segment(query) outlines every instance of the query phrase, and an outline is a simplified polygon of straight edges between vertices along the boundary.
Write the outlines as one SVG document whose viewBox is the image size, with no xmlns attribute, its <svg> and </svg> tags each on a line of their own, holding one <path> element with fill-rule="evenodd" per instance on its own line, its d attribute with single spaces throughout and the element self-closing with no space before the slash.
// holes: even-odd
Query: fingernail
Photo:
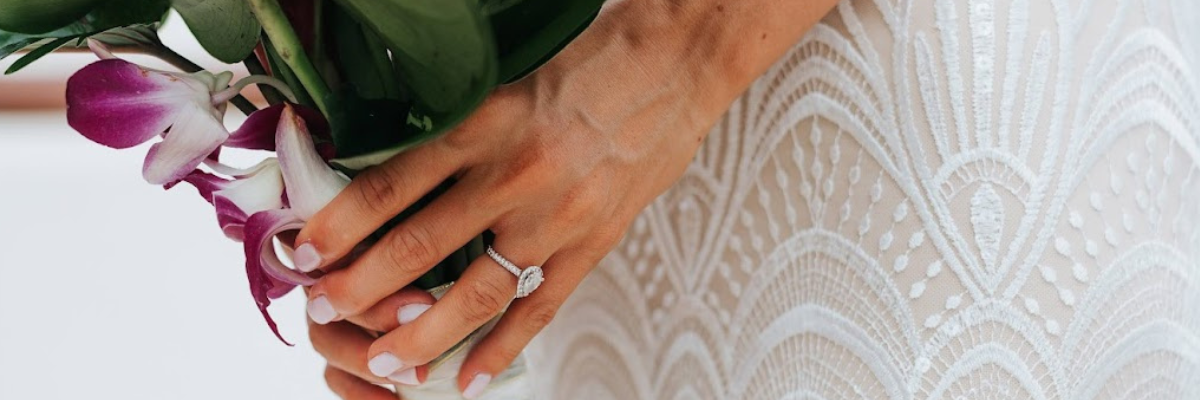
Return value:
<svg viewBox="0 0 1200 400">
<path fill-rule="evenodd" d="M 413 386 L 420 385 L 417 377 L 415 368 L 409 368 L 400 371 L 388 376 L 388 379 L 401 384 Z"/>
<path fill-rule="evenodd" d="M 493 377 L 489 374 L 485 374 L 481 373 L 481 374 L 476 375 L 463 392 L 463 397 L 467 399 L 473 399 L 479 396 L 490 382 Z"/>
<path fill-rule="evenodd" d="M 308 302 L 307 310 L 309 317 L 315 322 L 319 324 L 326 324 L 333 320 L 337 317 L 337 313 L 333 308 L 326 296 L 322 295 Z"/>
<path fill-rule="evenodd" d="M 399 324 L 404 325 L 408 324 L 412 322 L 429 309 L 432 305 L 424 304 L 409 304 L 399 308 L 397 315 L 397 317 Z"/>
<path fill-rule="evenodd" d="M 310 272 L 319 268 L 322 261 L 320 255 L 317 251 L 314 246 L 309 243 L 305 243 L 296 248 L 294 255 L 294 263 L 297 269 L 303 272 Z"/>
<path fill-rule="evenodd" d="M 390 353 L 384 352 L 370 359 L 368 363 L 369 370 L 375 375 L 379 377 L 388 377 L 401 368 L 403 364 L 397 357 Z"/>
</svg>

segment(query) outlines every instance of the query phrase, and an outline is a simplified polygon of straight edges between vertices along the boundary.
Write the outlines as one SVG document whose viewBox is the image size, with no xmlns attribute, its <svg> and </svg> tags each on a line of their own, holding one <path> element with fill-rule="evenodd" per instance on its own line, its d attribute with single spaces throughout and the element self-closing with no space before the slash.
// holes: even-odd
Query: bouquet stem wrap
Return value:
<svg viewBox="0 0 1200 400">
<path fill-rule="evenodd" d="M 398 396 L 404 400 L 464 400 L 457 383 L 460 369 L 470 351 L 494 326 L 503 314 L 497 316 L 429 364 L 429 374 L 424 384 L 417 386 L 396 385 Z M 519 356 L 509 367 L 492 379 L 488 387 L 476 400 L 530 400 L 534 399 L 525 356 Z M 438 300 L 454 283 L 450 283 L 428 290 Z"/>
</svg>

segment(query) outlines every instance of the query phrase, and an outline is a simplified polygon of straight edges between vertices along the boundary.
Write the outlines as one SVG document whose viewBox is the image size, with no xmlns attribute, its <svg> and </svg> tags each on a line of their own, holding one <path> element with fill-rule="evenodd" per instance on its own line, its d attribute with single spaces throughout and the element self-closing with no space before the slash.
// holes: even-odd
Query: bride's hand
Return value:
<svg viewBox="0 0 1200 400">
<path fill-rule="evenodd" d="M 324 374 L 328 387 L 339 397 L 349 400 L 397 400 L 396 394 L 376 384 L 414 384 L 419 380 L 424 380 L 428 373 L 426 367 L 420 367 L 386 378 L 378 377 L 369 372 L 367 360 L 368 351 L 378 332 L 387 332 L 395 329 L 435 303 L 432 295 L 414 287 L 407 287 L 381 301 L 366 312 L 346 319 L 321 325 L 309 320 L 309 336 L 314 349 L 328 361 Z"/>
<path fill-rule="evenodd" d="M 775 3 L 770 8 L 755 2 L 628 1 L 614 4 L 575 42 L 536 73 L 518 83 L 500 88 L 465 122 L 445 136 L 400 155 L 357 176 L 353 183 L 310 221 L 298 237 L 297 267 L 312 269 L 339 258 L 406 207 L 451 176 L 457 180 L 453 187 L 419 212 L 405 220 L 347 268 L 330 272 L 309 290 L 309 313 L 320 324 L 360 315 L 392 293 L 417 279 L 442 259 L 486 229 L 495 233 L 494 249 L 520 266 L 542 265 L 546 282 L 529 297 L 515 300 L 494 330 L 473 349 L 460 371 L 458 386 L 473 395 L 493 376 L 505 369 L 547 323 L 587 273 L 617 244 L 632 219 L 684 171 L 706 133 L 733 100 L 826 10 L 795 2 Z M 326 355 L 334 363 L 355 364 L 342 369 L 366 371 L 380 377 L 395 376 L 432 360 L 499 313 L 514 296 L 517 278 L 486 256 L 475 259 L 452 289 L 425 314 L 375 340 L 363 356 L 339 351 Z"/>
</svg>

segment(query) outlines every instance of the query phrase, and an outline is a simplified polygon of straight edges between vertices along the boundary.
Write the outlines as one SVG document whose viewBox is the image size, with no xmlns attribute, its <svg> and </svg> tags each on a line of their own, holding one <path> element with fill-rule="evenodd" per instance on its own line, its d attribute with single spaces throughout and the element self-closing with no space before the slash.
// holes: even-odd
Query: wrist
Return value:
<svg viewBox="0 0 1200 400">
<path fill-rule="evenodd" d="M 628 40 L 632 57 L 642 61 L 644 68 L 661 71 L 660 80 L 674 78 L 689 79 L 695 87 L 693 94 L 712 101 L 718 112 L 723 112 L 734 99 L 769 68 L 836 4 L 837 0 L 782 1 L 776 0 L 641 0 L 618 3 L 612 12 L 620 14 L 608 20 L 617 25 L 618 35 Z"/>
</svg>

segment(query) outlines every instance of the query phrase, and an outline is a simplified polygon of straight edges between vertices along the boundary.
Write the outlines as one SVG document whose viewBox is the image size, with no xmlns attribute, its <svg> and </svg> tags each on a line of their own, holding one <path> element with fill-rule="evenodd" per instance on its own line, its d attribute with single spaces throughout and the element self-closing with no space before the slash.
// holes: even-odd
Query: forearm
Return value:
<svg viewBox="0 0 1200 400">
<path fill-rule="evenodd" d="M 739 95 L 758 77 L 768 69 L 835 5 L 838 0 L 628 0 L 629 10 L 619 18 L 628 30 L 637 30 L 653 44 L 651 48 L 638 51 L 645 57 L 665 57 L 668 65 L 687 66 L 689 74 L 714 98 L 727 102 Z"/>
</svg>

